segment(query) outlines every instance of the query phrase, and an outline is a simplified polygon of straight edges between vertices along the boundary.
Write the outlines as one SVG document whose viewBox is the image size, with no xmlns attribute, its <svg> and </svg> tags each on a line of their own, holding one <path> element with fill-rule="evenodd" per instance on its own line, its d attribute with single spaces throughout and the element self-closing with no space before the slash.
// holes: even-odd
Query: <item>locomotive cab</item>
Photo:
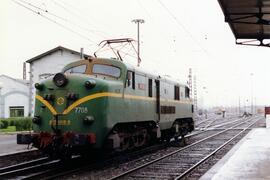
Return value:
<svg viewBox="0 0 270 180">
<path fill-rule="evenodd" d="M 38 148 L 49 152 L 53 149 L 61 149 L 52 147 L 58 143 L 61 147 L 71 147 L 88 146 L 93 148 L 102 146 L 102 140 L 106 135 L 108 130 L 108 126 L 106 121 L 107 117 L 108 101 L 108 97 L 122 97 L 122 93 L 126 76 L 125 69 L 125 65 L 118 60 L 104 59 L 95 59 L 77 61 L 66 66 L 61 73 L 58 73 L 52 78 L 39 83 L 35 84 L 36 91 L 35 114 L 33 120 L 33 127 L 34 133 L 30 134 L 19 134 L 17 137 L 17 144 L 26 144 L 31 143 Z"/>
<path fill-rule="evenodd" d="M 97 59 L 92 59 L 88 60 L 84 60 L 72 63 L 68 65 L 64 68 L 62 72 L 66 74 L 84 74 L 89 75 L 96 78 L 112 80 L 123 80 L 123 77 L 125 77 L 124 73 L 122 69 L 124 69 L 124 67 L 123 63 L 122 63 L 117 60 Z"/>
</svg>

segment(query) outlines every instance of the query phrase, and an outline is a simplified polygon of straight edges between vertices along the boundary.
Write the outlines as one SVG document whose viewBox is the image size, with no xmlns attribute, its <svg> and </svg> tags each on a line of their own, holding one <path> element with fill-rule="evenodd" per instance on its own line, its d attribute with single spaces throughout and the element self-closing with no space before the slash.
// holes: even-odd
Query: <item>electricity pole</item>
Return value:
<svg viewBox="0 0 270 180">
<path fill-rule="evenodd" d="M 138 45 L 137 49 L 138 63 L 138 67 L 139 65 L 141 60 L 140 59 L 140 41 L 139 37 L 140 39 L 139 35 L 140 31 L 138 30 L 140 30 L 139 25 L 140 27 L 140 22 L 141 24 L 145 22 L 143 19 L 135 19 L 131 21 L 137 24 L 137 38 L 138 44 L 136 45 Z"/>
</svg>

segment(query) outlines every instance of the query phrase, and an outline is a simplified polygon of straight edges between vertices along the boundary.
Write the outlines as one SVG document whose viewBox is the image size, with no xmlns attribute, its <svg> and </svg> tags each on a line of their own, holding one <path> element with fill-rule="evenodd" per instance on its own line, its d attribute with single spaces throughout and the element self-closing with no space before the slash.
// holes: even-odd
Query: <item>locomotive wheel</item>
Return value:
<svg viewBox="0 0 270 180">
<path fill-rule="evenodd" d="M 121 151 L 124 151 L 129 149 L 130 145 L 130 140 L 127 136 L 127 138 L 124 138 L 123 143 L 121 143 Z"/>
<path fill-rule="evenodd" d="M 134 135 L 132 139 L 133 139 L 134 148 L 135 147 L 140 147 L 146 144 L 147 142 L 148 137 L 147 132 L 147 130 L 145 129 L 142 130 L 137 133 L 139 134 L 135 134 L 135 137 Z"/>
</svg>

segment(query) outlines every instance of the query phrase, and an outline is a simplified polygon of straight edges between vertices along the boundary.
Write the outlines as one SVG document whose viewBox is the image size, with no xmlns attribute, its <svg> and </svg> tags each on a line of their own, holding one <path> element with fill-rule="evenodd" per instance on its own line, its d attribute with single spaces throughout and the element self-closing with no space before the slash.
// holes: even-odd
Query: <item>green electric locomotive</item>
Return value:
<svg viewBox="0 0 270 180">
<path fill-rule="evenodd" d="M 70 154 L 102 149 L 117 151 L 123 151 L 136 147 L 140 147 L 160 139 L 168 140 L 174 137 L 183 136 L 194 129 L 192 100 L 189 96 L 189 88 L 185 85 L 167 78 L 144 72 L 140 68 L 134 67 L 116 59 L 111 59 L 93 58 L 77 61 L 66 66 L 61 73 L 55 74 L 53 78 L 45 80 L 42 82 L 35 84 L 36 91 L 35 104 L 35 112 L 33 120 L 33 132 L 29 134 L 25 133 L 17 135 L 17 144 L 31 144 L 35 147 L 50 154 L 64 154 L 68 152 Z"/>
</svg>

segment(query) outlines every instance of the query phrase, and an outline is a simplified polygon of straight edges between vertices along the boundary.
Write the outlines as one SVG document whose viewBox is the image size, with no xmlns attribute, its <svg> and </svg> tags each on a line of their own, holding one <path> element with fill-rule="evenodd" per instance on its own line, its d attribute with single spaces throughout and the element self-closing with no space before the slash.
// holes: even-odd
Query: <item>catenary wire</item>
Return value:
<svg viewBox="0 0 270 180">
<path fill-rule="evenodd" d="M 57 21 L 50 18 L 44 15 L 40 12 L 32 9 L 29 7 L 28 7 L 25 5 L 15 0 L 12 0 L 12 1 L 20 6 L 21 6 L 26 9 L 46 19 L 51 22 L 52 22 L 57 25 L 73 33 L 82 38 L 91 42 L 93 46 L 94 45 L 97 45 L 97 43 L 90 39 L 86 36 L 78 32 L 77 32 L 74 30 L 58 22 Z"/>
<path fill-rule="evenodd" d="M 31 3 L 23 0 L 19 0 L 20 2 L 28 5 L 39 10 L 49 14 L 50 15 L 63 21 L 72 25 L 88 32 L 101 37 L 104 38 L 105 38 L 105 36 L 95 33 L 95 31 L 88 28 L 84 27 L 79 24 L 72 21 L 66 18 L 64 18 L 49 11 L 47 10 L 49 9 L 44 9 L 35 5 L 34 5 Z"/>
<path fill-rule="evenodd" d="M 209 56 L 209 53 L 207 51 L 200 43 L 188 30 L 180 21 L 170 10 L 166 5 L 165 7 L 165 4 L 160 1 L 162 0 L 157 0 L 159 3 L 167 12 L 174 20 L 187 34 L 204 52 Z"/>
</svg>

